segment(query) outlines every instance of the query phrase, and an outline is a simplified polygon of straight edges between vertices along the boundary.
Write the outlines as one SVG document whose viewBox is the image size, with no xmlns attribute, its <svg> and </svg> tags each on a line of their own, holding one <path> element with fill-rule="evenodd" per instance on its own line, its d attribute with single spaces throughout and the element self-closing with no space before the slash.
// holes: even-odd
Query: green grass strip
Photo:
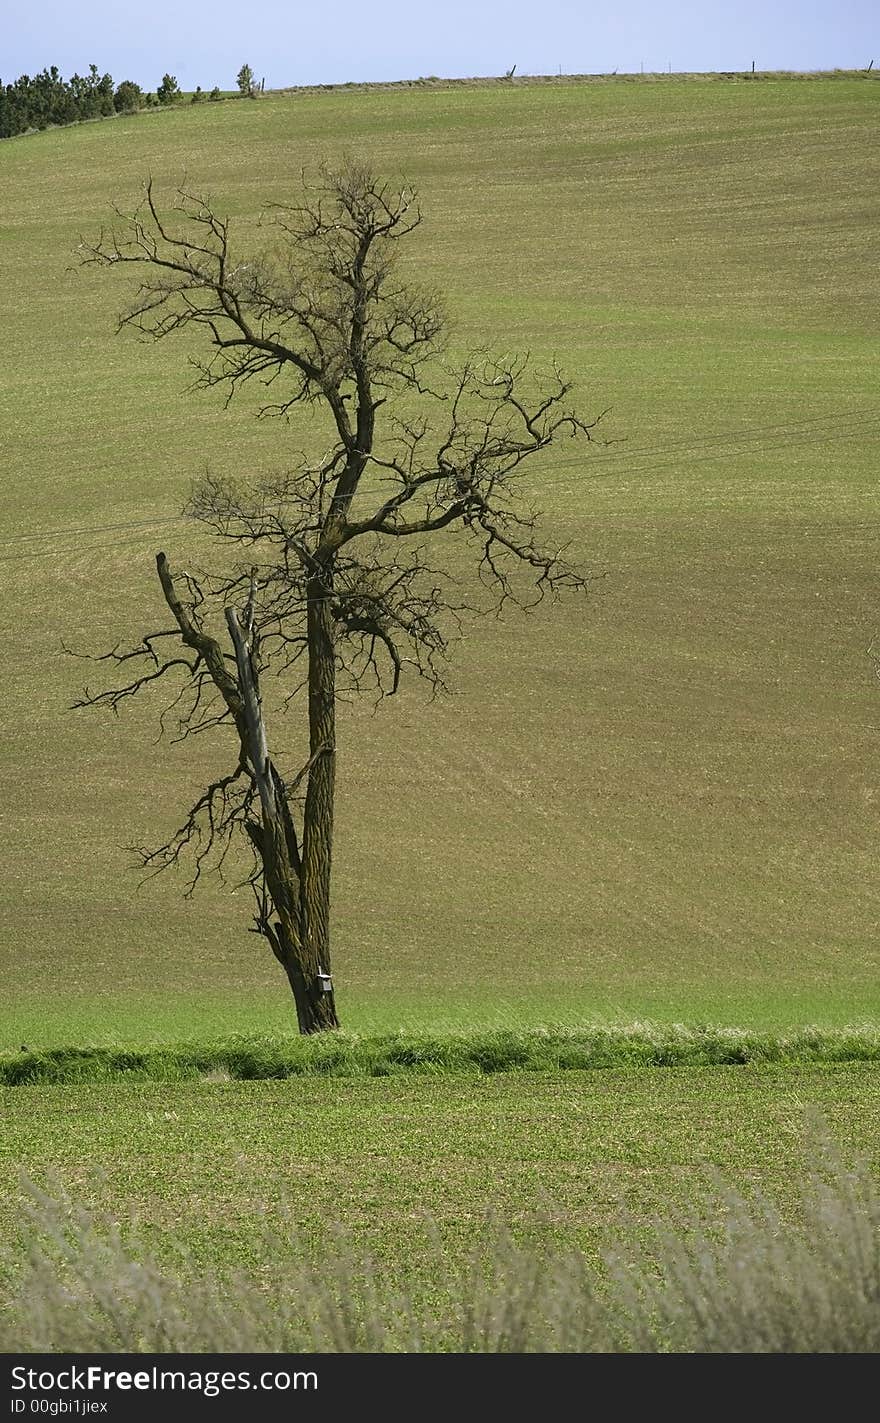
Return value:
<svg viewBox="0 0 880 1423">
<path fill-rule="evenodd" d="M 638 1024 L 631 1027 L 589 1027 L 573 1030 L 548 1028 L 525 1031 L 496 1030 L 456 1035 L 402 1034 L 362 1037 L 339 1032 L 306 1039 L 298 1036 L 235 1037 L 216 1042 L 153 1046 L 140 1049 L 116 1047 L 67 1047 L 0 1055 L 0 1083 L 5 1086 L 119 1081 L 275 1080 L 298 1076 L 373 1077 L 412 1074 L 531 1072 L 612 1068 L 693 1067 L 740 1064 L 801 1064 L 861 1061 L 880 1062 L 880 1027 L 870 1025 L 837 1030 L 805 1028 L 784 1034 L 700 1026 Z"/>
</svg>

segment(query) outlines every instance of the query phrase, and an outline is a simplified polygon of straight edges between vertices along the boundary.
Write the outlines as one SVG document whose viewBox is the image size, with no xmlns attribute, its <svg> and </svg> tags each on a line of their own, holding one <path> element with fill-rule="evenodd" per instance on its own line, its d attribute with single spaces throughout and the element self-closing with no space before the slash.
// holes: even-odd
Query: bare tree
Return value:
<svg viewBox="0 0 880 1423">
<path fill-rule="evenodd" d="M 564 436 L 590 441 L 593 427 L 568 406 L 569 385 L 557 369 L 535 376 L 527 359 L 474 354 L 453 370 L 443 359 L 444 318 L 437 298 L 397 275 L 397 246 L 421 222 L 414 192 L 384 185 L 366 168 L 348 160 L 339 170 L 323 169 L 298 206 L 276 206 L 262 218 L 271 239 L 266 251 L 246 260 L 233 249 L 229 221 L 198 195 L 180 189 L 168 213 L 161 211 L 149 182 L 140 208 L 83 250 L 84 261 L 115 267 L 130 264 L 142 277 L 136 298 L 119 322 L 157 339 L 193 328 L 206 338 L 207 356 L 197 362 L 196 387 L 221 389 L 228 402 L 251 380 L 269 388 L 260 415 L 289 417 L 301 406 L 330 439 L 326 452 L 269 481 L 237 483 L 207 475 L 194 489 L 187 511 L 236 551 L 227 572 L 173 574 L 164 553 L 157 556 L 158 580 L 171 621 L 129 649 L 101 657 L 134 675 L 120 686 L 85 693 L 77 705 L 116 708 L 154 683 L 179 678 L 170 705 L 182 738 L 221 728 L 235 751 L 224 774 L 207 786 L 168 841 L 141 854 L 148 869 L 158 870 L 193 855 L 195 884 L 205 865 L 221 864 L 237 831 L 247 836 L 254 853 L 255 929 L 267 939 L 291 985 L 302 1033 L 337 1025 L 331 978 L 330 907 L 338 698 L 348 692 L 394 693 L 407 666 L 439 689 L 452 632 L 466 605 L 427 549 L 445 531 L 457 531 L 472 547 L 481 612 L 587 586 L 559 552 L 538 544 L 536 513 L 521 496 L 523 465 Z M 289 781 L 269 754 L 259 680 L 270 669 L 287 679 L 286 703 L 307 709 L 308 758 Z"/>
</svg>

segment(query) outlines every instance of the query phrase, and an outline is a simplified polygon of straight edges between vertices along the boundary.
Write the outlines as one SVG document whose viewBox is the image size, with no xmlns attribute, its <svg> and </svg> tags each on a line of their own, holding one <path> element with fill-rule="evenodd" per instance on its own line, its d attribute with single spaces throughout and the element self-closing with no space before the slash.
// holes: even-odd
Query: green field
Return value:
<svg viewBox="0 0 880 1423">
<path fill-rule="evenodd" d="M 880 88 L 874 77 L 452 86 L 297 93 L 128 116 L 3 142 L 0 311 L 6 334 L 2 387 L 3 684 L 6 704 L 0 1051 L 159 1043 L 292 1031 L 294 1009 L 270 953 L 249 933 L 250 893 L 209 882 L 187 903 L 181 875 L 139 884 L 124 845 L 162 840 L 225 751 L 207 741 L 160 747 L 146 706 L 107 718 L 67 710 L 94 669 L 63 654 L 136 638 L 161 617 L 152 560 L 161 547 L 179 567 L 205 553 L 204 540 L 178 515 L 192 479 L 206 470 L 243 476 L 280 470 L 322 437 L 312 426 L 254 420 L 254 403 L 187 394 L 186 347 L 112 334 L 131 287 L 77 263 L 77 243 L 134 202 L 146 175 L 168 193 L 184 177 L 234 215 L 247 245 L 265 203 L 294 198 L 301 169 L 349 151 L 418 186 L 425 220 L 409 247 L 410 273 L 444 293 L 455 352 L 480 342 L 560 361 L 609 442 L 576 459 L 563 448 L 532 475 L 551 540 L 570 540 L 572 561 L 598 575 L 588 600 L 464 628 L 451 696 L 430 704 L 417 685 L 381 707 L 347 707 L 341 731 L 334 923 L 337 1000 L 344 1028 L 363 1034 L 679 1023 L 770 1033 L 876 1027 L 880 1019 L 878 761 L 880 689 L 868 647 L 880 634 L 876 565 L 880 270 L 875 255 Z M 562 1203 L 570 1239 L 593 1240 L 614 1194 L 645 1214 L 715 1161 L 734 1179 L 785 1192 L 802 1155 L 803 1110 L 817 1104 L 846 1151 L 876 1150 L 877 1066 L 736 1067 L 250 1083 L 128 1083 L 4 1088 L 0 1102 L 7 1222 L 16 1199 L 14 1163 L 41 1179 L 54 1166 L 69 1187 L 125 1220 L 133 1209 L 159 1240 L 182 1233 L 201 1258 L 260 1263 L 250 1206 L 281 1183 L 307 1232 L 329 1211 L 382 1256 L 425 1205 L 451 1239 L 472 1240 L 489 1206 L 536 1229 L 538 1193 Z M 288 766 L 303 764 L 304 731 L 294 715 L 270 728 Z"/>
<path fill-rule="evenodd" d="M 425 221 L 410 250 L 414 270 L 443 291 L 459 345 L 487 340 L 563 361 L 615 443 L 576 463 L 548 460 L 536 488 L 552 533 L 568 533 L 576 561 L 605 575 L 588 603 L 468 631 L 457 659 L 454 697 L 432 706 L 412 687 L 379 713 L 353 708 L 342 731 L 335 930 L 340 1009 L 348 1027 L 576 1016 L 831 1024 L 877 1016 L 876 754 L 879 694 L 867 646 L 880 630 L 874 551 L 878 365 L 872 195 L 877 172 L 877 84 L 864 81 L 692 82 L 332 93 L 146 114 L 6 142 L 2 314 L 8 330 L 3 388 L 7 766 L 3 971 L 15 986 L 0 1012 L 0 1045 L 278 1027 L 290 1017 L 274 963 L 250 935 L 248 898 L 211 886 L 190 906 L 171 878 L 138 892 L 123 845 L 162 836 L 201 770 L 218 765 L 210 746 L 156 750 L 147 715 L 100 719 L 66 712 L 89 672 L 59 648 L 100 649 L 156 620 L 151 556 L 160 545 L 183 564 L 194 536 L 176 517 L 194 475 L 275 470 L 311 432 L 254 420 L 246 403 L 225 413 L 211 396 L 186 395 L 185 351 L 113 336 L 114 318 L 131 290 L 91 270 L 72 271 L 77 241 L 134 199 L 145 173 L 170 186 L 186 172 L 251 229 L 263 203 L 292 194 L 302 165 L 349 148 L 420 185 Z M 298 764 L 303 731 L 291 720 L 288 757 Z"/>
<path fill-rule="evenodd" d="M 19 1165 L 43 1185 L 52 1181 L 47 1162 L 76 1199 L 125 1223 L 148 1247 L 167 1255 L 170 1240 L 184 1239 L 197 1264 L 256 1270 L 268 1260 L 271 1232 L 296 1234 L 319 1256 L 329 1223 L 340 1224 L 358 1247 L 400 1270 L 435 1229 L 453 1253 L 479 1247 L 493 1214 L 523 1239 L 576 1243 L 594 1252 L 607 1236 L 608 1219 L 627 1209 L 634 1227 L 682 1210 L 718 1173 L 737 1190 L 764 1189 L 792 1211 L 813 1138 L 805 1105 L 818 1109 L 846 1158 L 859 1154 L 879 1172 L 880 1108 L 876 1067 L 852 1064 L 833 1068 L 728 1068 L 634 1072 L 507 1074 L 492 1077 L 262 1083 L 92 1085 L 79 1088 L 21 1087 L 4 1091 L 0 1165 L 7 1178 Z M 3 1204 L 2 1233 L 7 1238 L 20 1230 L 18 1200 Z"/>
</svg>

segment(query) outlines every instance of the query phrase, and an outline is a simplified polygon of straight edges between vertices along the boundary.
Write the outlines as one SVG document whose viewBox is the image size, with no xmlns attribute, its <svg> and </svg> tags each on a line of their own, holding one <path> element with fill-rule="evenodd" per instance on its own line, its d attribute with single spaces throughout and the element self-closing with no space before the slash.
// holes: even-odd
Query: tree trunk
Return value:
<svg viewBox="0 0 880 1423">
<path fill-rule="evenodd" d="M 295 1002 L 300 1033 L 306 1035 L 337 1028 L 338 1024 L 332 987 L 326 989 L 321 978 L 303 971 L 302 954 L 291 950 L 282 923 L 277 923 L 276 928 L 282 953 L 275 952 L 285 970 Z"/>
<path fill-rule="evenodd" d="M 307 623 L 309 668 L 308 682 L 310 748 L 311 761 L 305 803 L 303 830 L 302 870 L 300 880 L 305 961 L 315 976 L 331 974 L 330 935 L 330 897 L 335 781 L 335 627 L 331 609 L 332 581 L 330 573 L 325 571 L 324 575 L 311 578 L 308 587 Z M 331 1014 L 335 1025 L 332 989 L 324 997 L 323 1012 Z"/>
<path fill-rule="evenodd" d="M 249 623 L 242 627 L 235 609 L 227 609 L 226 617 L 234 645 L 246 726 L 247 750 L 260 796 L 261 824 L 249 823 L 247 829 L 262 862 L 266 887 L 280 920 L 273 926 L 261 917 L 259 923 L 287 977 L 295 1000 L 300 1033 L 310 1034 L 338 1026 L 328 963 L 310 946 L 306 924 L 303 872 L 283 782 L 269 757 L 256 669 L 252 657 Z"/>
<path fill-rule="evenodd" d="M 336 1014 L 333 990 L 326 991 L 319 980 L 306 981 L 295 961 L 291 960 L 286 969 L 289 983 L 295 999 L 300 1034 L 309 1035 L 338 1028 L 339 1024 Z"/>
<path fill-rule="evenodd" d="M 338 1027 L 333 990 L 329 984 L 329 968 L 324 976 L 322 963 L 315 967 L 312 956 L 307 953 L 301 928 L 302 917 L 298 878 L 290 863 L 289 857 L 276 840 L 265 848 L 263 863 L 270 894 L 280 917 L 276 924 L 274 937 L 269 936 L 275 954 L 286 974 L 295 1001 L 299 1029 L 302 1034 L 311 1034 Z M 300 913 L 294 913 L 290 891 L 295 888 Z"/>
</svg>

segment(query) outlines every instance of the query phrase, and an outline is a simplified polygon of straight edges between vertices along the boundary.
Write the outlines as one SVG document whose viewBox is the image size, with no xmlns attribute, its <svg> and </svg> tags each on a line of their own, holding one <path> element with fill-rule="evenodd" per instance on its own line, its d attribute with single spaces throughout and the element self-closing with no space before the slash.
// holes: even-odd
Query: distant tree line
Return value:
<svg viewBox="0 0 880 1423">
<path fill-rule="evenodd" d="M 100 74 L 96 65 L 92 64 L 86 77 L 74 73 L 70 80 L 64 80 L 56 66 L 45 69 L 34 77 L 23 75 L 11 83 L 0 83 L 0 138 L 7 138 L 32 130 L 63 125 L 153 106 L 175 104 L 183 99 L 176 77 L 166 73 L 155 92 L 145 91 L 134 81 L 124 80 L 116 86 L 110 73 Z M 222 94 L 217 86 L 206 95 L 199 86 L 192 97 L 192 102 L 208 99 L 219 100 Z"/>
</svg>

